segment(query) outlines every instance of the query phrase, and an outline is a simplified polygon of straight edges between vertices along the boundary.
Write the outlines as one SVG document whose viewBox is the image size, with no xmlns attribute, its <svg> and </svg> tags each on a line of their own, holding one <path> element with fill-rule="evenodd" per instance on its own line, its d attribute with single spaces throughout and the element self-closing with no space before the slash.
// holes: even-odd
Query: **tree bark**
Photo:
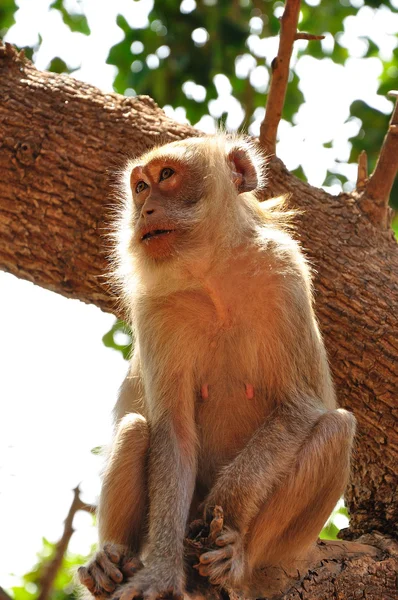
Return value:
<svg viewBox="0 0 398 600">
<path fill-rule="evenodd" d="M 10 47 L 1 46 L 0 51 L 0 268 L 65 296 L 96 304 L 105 311 L 117 312 L 117 301 L 107 282 L 108 259 L 113 208 L 117 199 L 114 191 L 115 173 L 128 156 L 134 156 L 154 145 L 200 133 L 193 128 L 173 122 L 148 97 L 126 98 L 113 94 L 103 94 L 97 89 L 67 76 L 40 72 Z M 281 161 L 274 159 L 269 166 L 268 195 L 290 194 L 292 205 L 300 209 L 295 230 L 315 271 L 316 308 L 328 351 L 341 405 L 353 411 L 358 419 L 359 427 L 351 481 L 346 498 L 351 515 L 349 538 L 376 530 L 385 534 L 396 535 L 398 512 L 397 474 L 398 454 L 397 398 L 398 392 L 398 247 L 391 231 L 375 227 L 363 209 L 356 193 L 332 196 L 299 180 L 287 171 Z M 382 564 L 398 567 L 397 556 L 385 553 L 348 569 L 345 557 L 322 567 L 324 580 L 351 578 L 380 585 Z M 347 598 L 338 591 L 320 595 L 303 592 L 285 598 Z M 383 595 L 356 595 L 351 597 L 393 598 L 392 578 L 387 574 Z"/>
</svg>

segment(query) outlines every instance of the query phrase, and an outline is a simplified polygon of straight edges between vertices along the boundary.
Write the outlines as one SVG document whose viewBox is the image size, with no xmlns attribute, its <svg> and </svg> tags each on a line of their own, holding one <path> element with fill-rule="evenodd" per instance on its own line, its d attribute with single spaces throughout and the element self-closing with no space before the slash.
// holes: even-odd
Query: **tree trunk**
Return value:
<svg viewBox="0 0 398 600">
<path fill-rule="evenodd" d="M 94 304 L 109 312 L 117 312 L 115 298 L 106 281 L 110 243 L 108 236 L 112 221 L 112 207 L 117 200 L 112 189 L 116 172 L 127 156 L 134 156 L 154 145 L 200 133 L 188 126 L 175 123 L 148 97 L 126 98 L 113 94 L 103 94 L 97 89 L 67 76 L 40 72 L 8 46 L 0 48 L 0 170 L 0 268 L 56 292 Z M 274 159 L 269 166 L 269 196 L 290 193 L 292 204 L 302 211 L 297 218 L 296 232 L 315 271 L 316 307 L 335 378 L 340 404 L 355 412 L 359 425 L 351 482 L 346 498 L 351 515 L 349 539 L 375 530 L 391 536 L 396 535 L 398 511 L 397 477 L 398 433 L 397 419 L 398 371 L 398 247 L 391 231 L 375 228 L 355 193 L 333 196 L 302 182 L 287 171 L 281 161 Z M 317 571 L 313 569 L 287 598 L 396 598 L 398 557 L 378 536 L 378 553 L 357 559 L 342 557 L 322 564 Z M 345 596 L 340 590 L 341 581 L 354 592 Z"/>
</svg>

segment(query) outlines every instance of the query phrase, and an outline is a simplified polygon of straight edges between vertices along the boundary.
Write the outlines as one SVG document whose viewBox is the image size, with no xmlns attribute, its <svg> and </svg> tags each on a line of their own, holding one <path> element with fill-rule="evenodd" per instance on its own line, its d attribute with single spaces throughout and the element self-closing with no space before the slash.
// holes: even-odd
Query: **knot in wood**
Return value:
<svg viewBox="0 0 398 600">
<path fill-rule="evenodd" d="M 18 143 L 16 150 L 16 157 L 19 162 L 25 165 L 33 165 L 39 153 L 38 145 L 30 140 L 25 140 Z"/>
</svg>

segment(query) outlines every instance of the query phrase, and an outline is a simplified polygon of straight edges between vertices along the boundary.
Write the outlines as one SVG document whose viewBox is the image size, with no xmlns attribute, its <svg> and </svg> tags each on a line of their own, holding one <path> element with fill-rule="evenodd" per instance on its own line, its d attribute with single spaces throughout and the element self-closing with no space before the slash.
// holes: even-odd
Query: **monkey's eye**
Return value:
<svg viewBox="0 0 398 600">
<path fill-rule="evenodd" d="M 135 189 L 135 192 L 138 194 L 148 187 L 148 185 L 142 180 L 138 182 Z"/>
<path fill-rule="evenodd" d="M 170 168 L 163 168 L 161 172 L 159 181 L 162 181 L 171 177 L 174 173 L 174 171 Z"/>
</svg>

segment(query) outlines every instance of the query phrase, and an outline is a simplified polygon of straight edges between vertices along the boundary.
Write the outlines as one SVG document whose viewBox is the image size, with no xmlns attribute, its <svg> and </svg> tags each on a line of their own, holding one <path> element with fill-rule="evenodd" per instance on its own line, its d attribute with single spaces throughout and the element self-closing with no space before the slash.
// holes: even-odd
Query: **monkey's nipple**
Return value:
<svg viewBox="0 0 398 600">
<path fill-rule="evenodd" d="M 245 387 L 245 392 L 248 399 L 253 399 L 254 395 L 254 388 L 252 384 L 247 384 L 246 382 Z"/>
<path fill-rule="evenodd" d="M 208 399 L 209 395 L 209 388 L 208 384 L 205 384 L 201 386 L 201 395 L 202 399 Z"/>
</svg>

